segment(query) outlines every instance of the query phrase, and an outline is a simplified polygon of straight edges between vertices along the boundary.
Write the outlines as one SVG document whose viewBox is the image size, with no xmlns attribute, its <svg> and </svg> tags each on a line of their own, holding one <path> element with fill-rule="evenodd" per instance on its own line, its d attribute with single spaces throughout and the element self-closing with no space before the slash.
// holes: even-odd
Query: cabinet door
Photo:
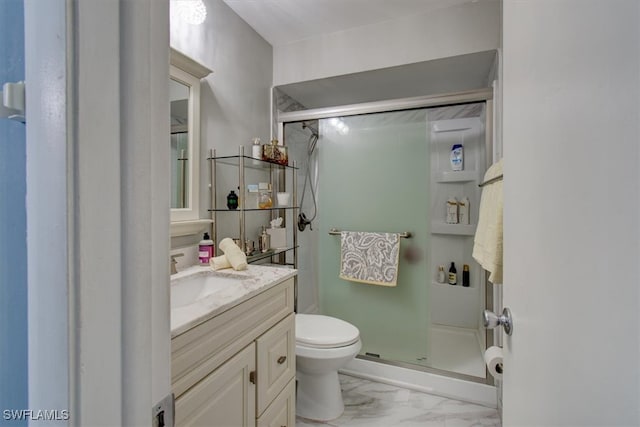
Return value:
<svg viewBox="0 0 640 427">
<path fill-rule="evenodd" d="M 283 391 L 276 398 L 257 421 L 257 427 L 295 427 L 295 379 L 291 379 Z"/>
<path fill-rule="evenodd" d="M 255 344 L 252 343 L 207 376 L 176 400 L 176 426 L 201 426 L 212 427 L 219 426 L 230 427 L 255 425 L 255 404 L 256 386 L 250 382 L 250 372 L 255 371 Z"/>
<path fill-rule="evenodd" d="M 292 313 L 267 332 L 257 339 L 257 360 L 258 372 L 257 391 L 258 417 L 264 411 L 285 386 L 295 375 L 295 331 L 294 314 Z"/>
</svg>

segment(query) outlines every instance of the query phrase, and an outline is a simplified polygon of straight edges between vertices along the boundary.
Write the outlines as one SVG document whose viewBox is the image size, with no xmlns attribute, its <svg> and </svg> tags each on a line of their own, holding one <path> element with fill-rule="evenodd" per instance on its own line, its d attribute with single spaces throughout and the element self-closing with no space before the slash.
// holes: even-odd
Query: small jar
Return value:
<svg viewBox="0 0 640 427">
<path fill-rule="evenodd" d="M 227 198 L 227 205 L 228 209 L 232 210 L 236 210 L 238 207 L 238 197 L 236 193 L 232 190 L 228 195 Z"/>
<path fill-rule="evenodd" d="M 259 209 L 268 209 L 272 207 L 273 203 L 270 195 L 268 191 L 261 191 L 259 197 L 258 201 L 258 205 Z"/>
</svg>

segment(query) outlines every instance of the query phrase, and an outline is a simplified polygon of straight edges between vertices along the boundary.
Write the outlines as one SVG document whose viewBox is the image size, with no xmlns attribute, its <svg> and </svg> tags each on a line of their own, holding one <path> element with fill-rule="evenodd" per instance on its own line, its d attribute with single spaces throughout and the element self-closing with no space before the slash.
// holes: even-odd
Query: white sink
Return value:
<svg viewBox="0 0 640 427">
<path fill-rule="evenodd" d="M 171 309 L 190 305 L 211 295 L 241 286 L 240 282 L 244 279 L 240 277 L 237 278 L 217 275 L 213 273 L 200 273 L 181 278 L 171 285 Z"/>
</svg>

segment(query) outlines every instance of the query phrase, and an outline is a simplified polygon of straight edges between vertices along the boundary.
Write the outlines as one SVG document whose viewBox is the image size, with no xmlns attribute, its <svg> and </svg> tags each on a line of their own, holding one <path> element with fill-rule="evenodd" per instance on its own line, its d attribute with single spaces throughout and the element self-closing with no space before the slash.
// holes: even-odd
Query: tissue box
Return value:
<svg viewBox="0 0 640 427">
<path fill-rule="evenodd" d="M 270 236 L 270 249 L 279 249 L 287 247 L 286 232 L 286 228 L 269 228 L 265 230 Z"/>
</svg>

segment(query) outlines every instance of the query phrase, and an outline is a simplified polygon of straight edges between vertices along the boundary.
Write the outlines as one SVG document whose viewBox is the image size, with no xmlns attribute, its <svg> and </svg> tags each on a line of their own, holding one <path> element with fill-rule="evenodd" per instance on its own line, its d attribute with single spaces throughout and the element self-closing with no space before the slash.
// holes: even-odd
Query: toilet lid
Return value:
<svg viewBox="0 0 640 427">
<path fill-rule="evenodd" d="M 297 314 L 295 319 L 296 325 L 296 342 L 306 346 L 321 348 L 331 348 L 347 346 L 358 341 L 359 337 L 359 330 L 354 326 L 349 323 L 339 319 L 327 316 L 321 315 Z"/>
</svg>

